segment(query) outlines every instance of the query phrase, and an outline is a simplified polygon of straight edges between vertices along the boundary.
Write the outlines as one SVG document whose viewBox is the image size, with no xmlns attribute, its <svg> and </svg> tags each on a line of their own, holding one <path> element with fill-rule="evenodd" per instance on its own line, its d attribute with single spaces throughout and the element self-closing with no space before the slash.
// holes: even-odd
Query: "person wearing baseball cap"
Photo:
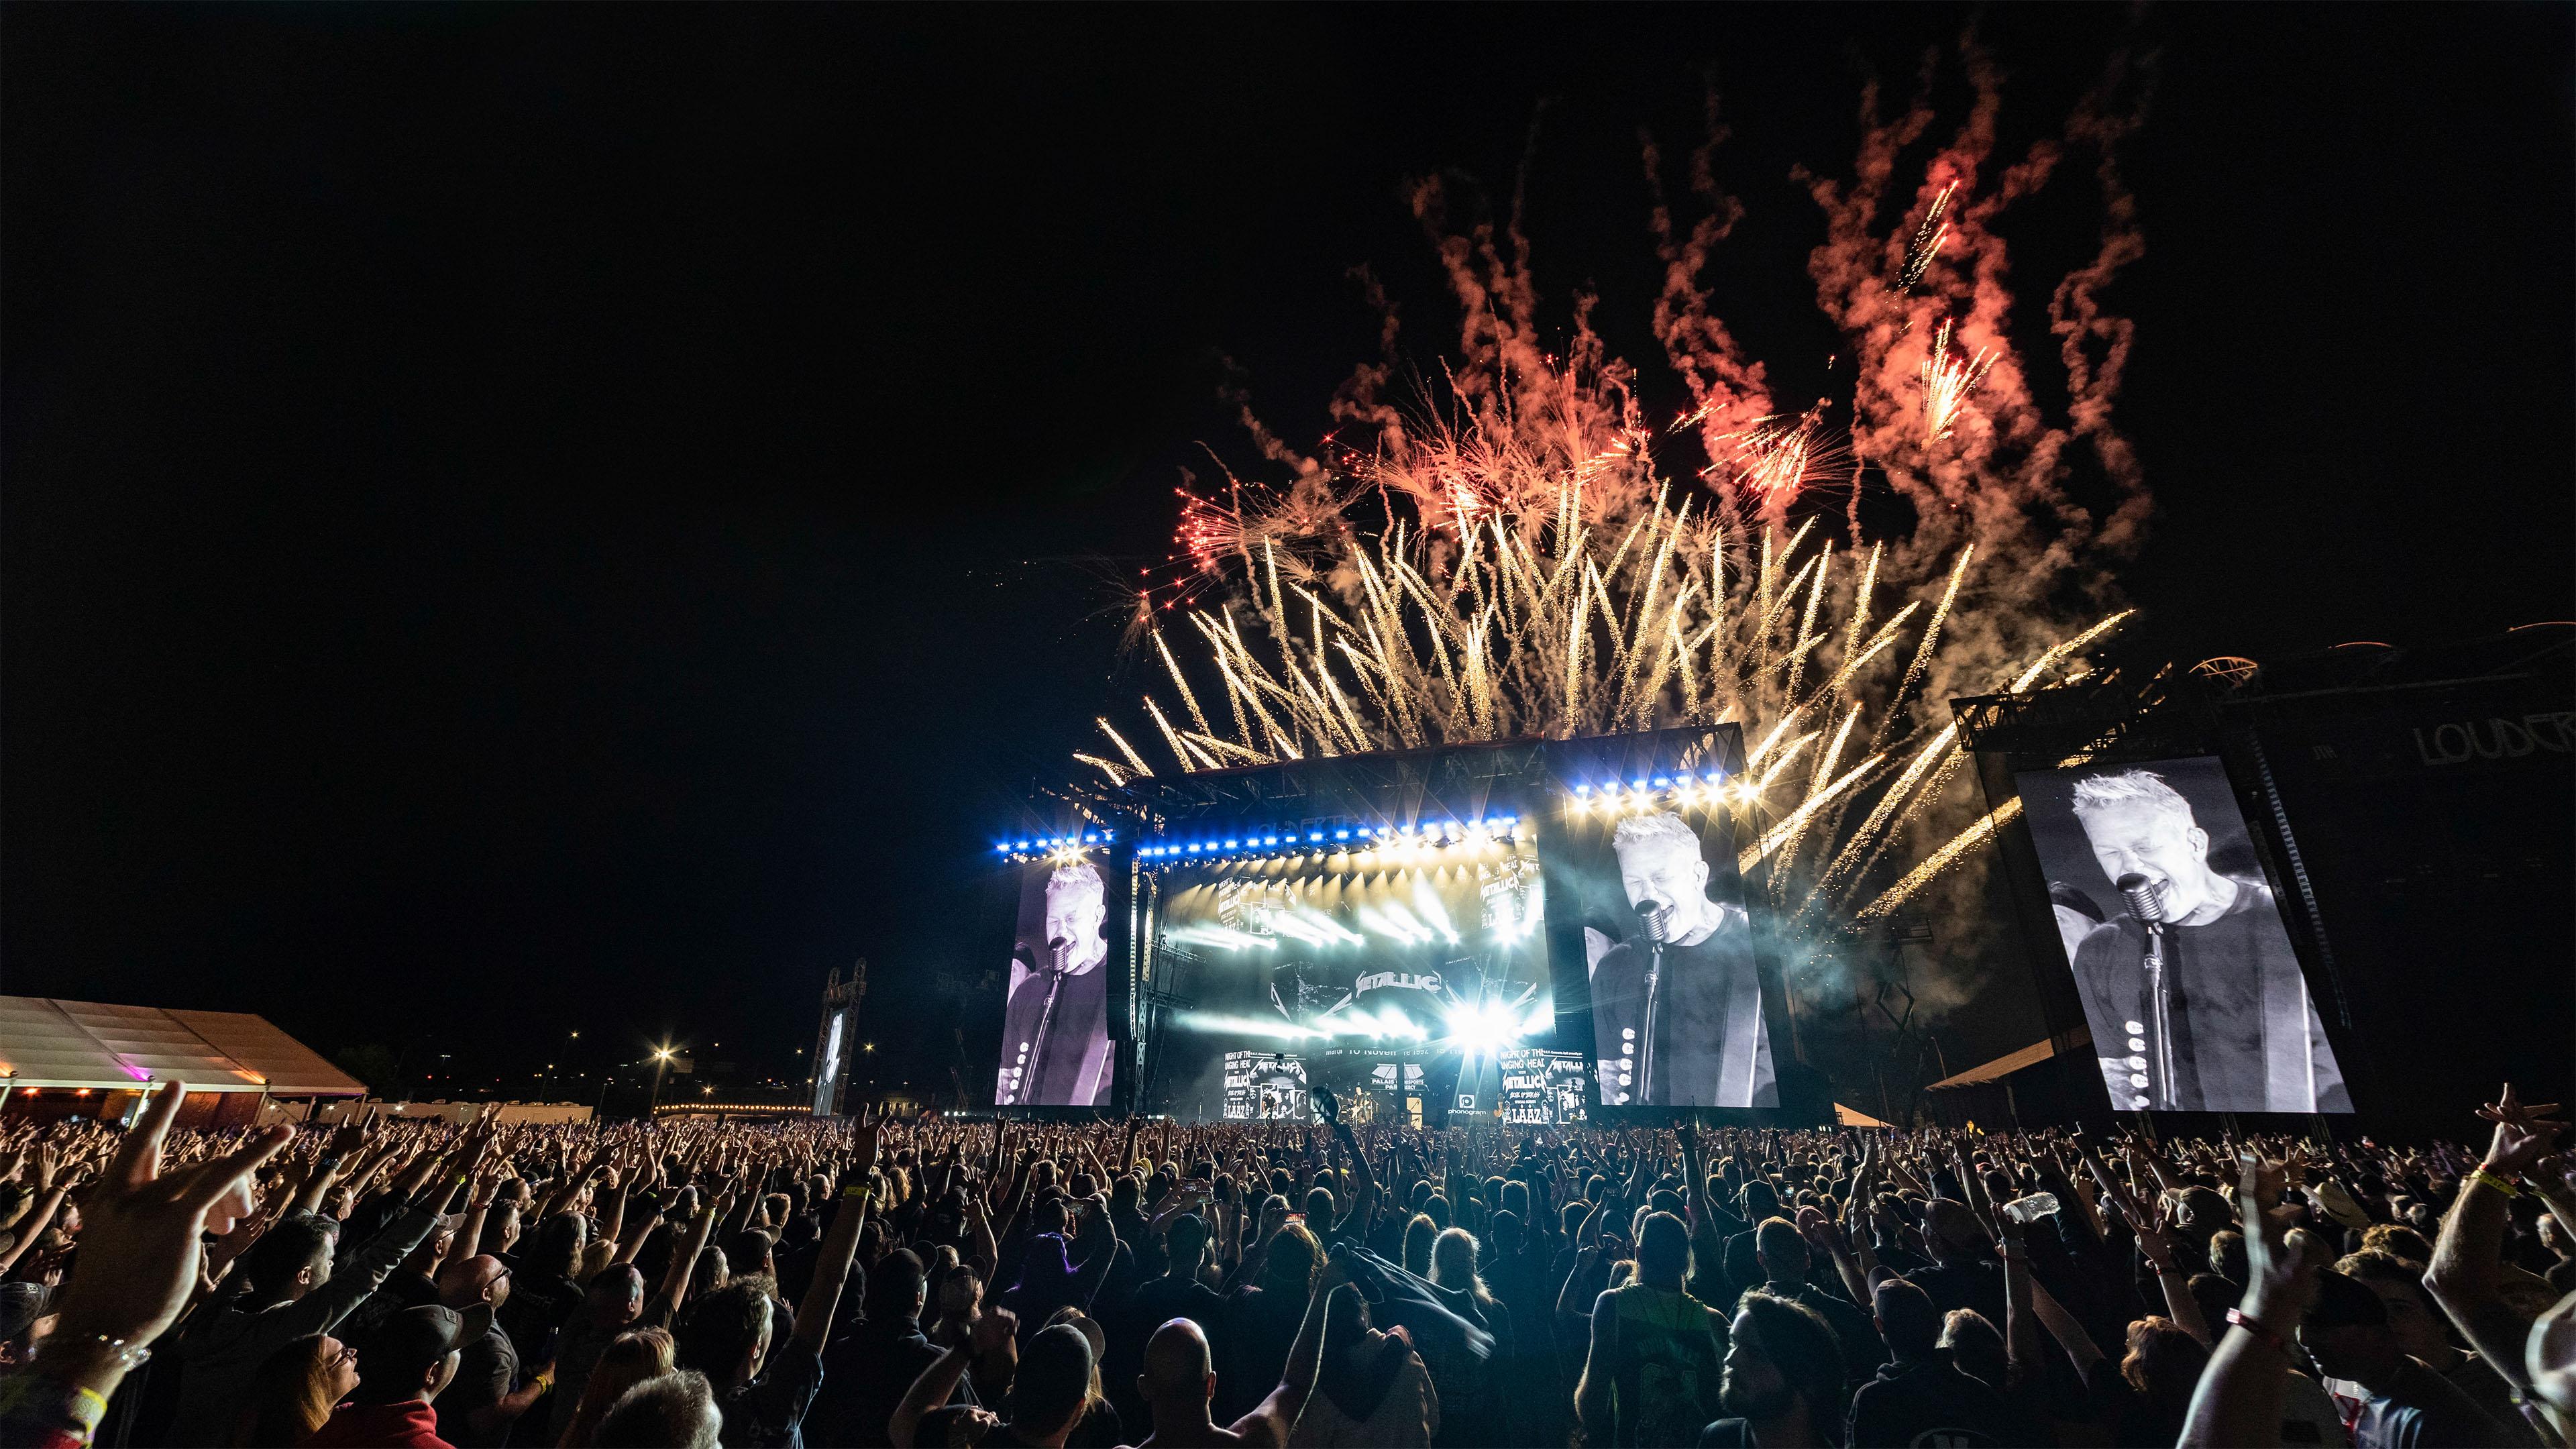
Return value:
<svg viewBox="0 0 2576 1449">
<path fill-rule="evenodd" d="M 478 1303 L 461 1310 L 437 1305 L 409 1307 L 388 1317 L 363 1346 L 359 1356 L 360 1381 L 349 1402 L 341 1406 L 307 1443 L 327 1449 L 453 1449 L 436 1431 L 437 1419 L 431 1404 L 456 1376 L 462 1348 L 481 1339 L 491 1326 L 491 1307 Z"/>
</svg>

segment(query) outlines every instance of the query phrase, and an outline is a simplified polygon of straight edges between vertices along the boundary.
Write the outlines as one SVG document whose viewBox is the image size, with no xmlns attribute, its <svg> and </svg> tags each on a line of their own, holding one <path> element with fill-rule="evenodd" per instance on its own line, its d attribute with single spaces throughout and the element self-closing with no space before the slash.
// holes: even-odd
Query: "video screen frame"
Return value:
<svg viewBox="0 0 2576 1449">
<path fill-rule="evenodd" d="M 2193 754 L 2010 771 L 2054 931 L 2033 949 L 2044 968 L 2064 972 L 2091 1038 L 2094 1073 L 2111 1108 L 2124 1111 L 2346 1114 L 2354 1110 L 2346 1067 L 2320 1014 L 2298 933 L 2281 907 L 2282 891 L 2222 755 Z M 2220 971 L 2211 968 L 2238 958 L 2253 964 Z"/>
<path fill-rule="evenodd" d="M 1740 728 L 1724 726 L 1565 742 L 1550 752 L 1559 801 L 1541 846 L 1559 913 L 1551 925 L 1559 957 L 1580 969 L 1586 1020 L 1559 1033 L 1592 1058 L 1597 1107 L 1607 1115 L 1780 1111 L 1780 1060 L 1789 1048 L 1786 991 L 1752 908 L 1740 858 L 1747 787 Z"/>
<path fill-rule="evenodd" d="M 1112 840 L 1050 844 L 1040 854 L 1015 853 L 1009 858 L 1013 922 L 994 1037 L 996 1052 L 989 1103 L 997 1110 L 1086 1112 L 1112 1109 L 1120 1103 L 1121 1041 L 1129 961 L 1128 861 Z"/>
<path fill-rule="evenodd" d="M 1137 1110 L 1208 1120 L 1235 1109 L 1226 1061 L 1239 1053 L 1288 1053 L 1304 1061 L 1314 1084 L 1344 1097 L 1356 1121 L 1387 1115 L 1437 1122 L 1458 1102 L 1490 1104 L 1501 1027 L 1555 1041 L 1558 1015 L 1543 923 L 1545 872 L 1513 809 L 1489 797 L 1487 813 L 1467 818 L 1428 806 L 1401 824 L 1370 816 L 1337 816 L 1176 831 L 1186 858 L 1147 875 L 1140 933 L 1149 1007 L 1136 1094 Z M 1480 1032 L 1498 1036 L 1461 1059 L 1458 1042 Z"/>
</svg>

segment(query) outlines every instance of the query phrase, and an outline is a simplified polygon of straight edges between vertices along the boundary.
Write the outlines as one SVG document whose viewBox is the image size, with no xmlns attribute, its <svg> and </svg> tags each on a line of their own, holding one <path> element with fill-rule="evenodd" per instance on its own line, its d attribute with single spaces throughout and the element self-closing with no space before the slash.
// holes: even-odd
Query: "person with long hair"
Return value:
<svg viewBox="0 0 2576 1449">
<path fill-rule="evenodd" d="M 1342 1449 L 1346 1446 L 1369 1446 L 1373 1449 L 1427 1449 L 1441 1425 L 1440 1401 L 1425 1364 L 1401 1329 L 1386 1333 L 1372 1327 L 1365 1299 L 1354 1286 L 1341 1285 L 1327 1299 L 1324 1347 L 1315 1389 L 1289 1434 L 1290 1449 Z"/>
<path fill-rule="evenodd" d="M 1402 1238 L 1402 1262 L 1406 1271 L 1420 1278 L 1429 1276 L 1432 1247 L 1442 1228 L 1428 1213 L 1417 1212 L 1406 1222 Z"/>
<path fill-rule="evenodd" d="M 1509 1407 L 1507 1370 L 1517 1357 L 1517 1341 L 1509 1310 L 1492 1296 L 1479 1272 L 1480 1246 L 1473 1234 L 1460 1226 L 1443 1229 L 1432 1241 L 1429 1279 L 1452 1312 L 1487 1329 L 1495 1338 L 1490 1358 L 1463 1356 L 1433 1362 L 1434 1380 L 1448 1409 L 1447 1426 L 1440 1438 L 1445 1443 L 1468 1445 L 1506 1442 Z"/>
<path fill-rule="evenodd" d="M 256 1371 L 241 1424 L 232 1443 L 253 1446 L 290 1446 L 300 1443 L 327 1422 L 335 1406 L 358 1386 L 357 1350 L 326 1334 L 312 1334 L 294 1338 L 271 1354 Z"/>
<path fill-rule="evenodd" d="M 1083 1334 L 1093 1350 L 1089 1384 L 1080 1414 L 1066 1440 L 1066 1449 L 1111 1449 L 1126 1442 L 1122 1420 L 1105 1395 L 1100 1365 L 1108 1340 L 1102 1325 L 1077 1308 L 1067 1307 L 1054 1313 L 1044 1327 L 1071 1326 Z"/>
<path fill-rule="evenodd" d="M 1216 1413 L 1237 1418 L 1251 1410 L 1282 1374 L 1324 1256 L 1321 1245 L 1303 1222 L 1287 1221 L 1266 1239 L 1255 1281 L 1238 1284 L 1228 1296 L 1228 1358 L 1221 1364 Z"/>
<path fill-rule="evenodd" d="M 2115 1429 L 2116 1445 L 2173 1444 L 2180 1434 L 2194 1394 L 2211 1356 L 2208 1347 L 2168 1317 L 2147 1315 L 2128 1324 L 2125 1353 L 2118 1365 L 2117 1383 L 2127 1391 L 2104 1394 Z"/>
<path fill-rule="evenodd" d="M 587 1449 L 593 1443 L 599 1425 L 626 1390 L 675 1369 L 676 1345 L 670 1333 L 657 1327 L 620 1333 L 602 1352 L 587 1381 L 572 1419 L 558 1441 L 559 1449 Z"/>
</svg>

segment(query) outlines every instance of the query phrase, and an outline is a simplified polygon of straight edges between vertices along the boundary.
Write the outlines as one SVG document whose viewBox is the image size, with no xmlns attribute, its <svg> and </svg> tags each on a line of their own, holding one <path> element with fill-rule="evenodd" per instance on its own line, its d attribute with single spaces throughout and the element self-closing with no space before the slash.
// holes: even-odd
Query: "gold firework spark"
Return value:
<svg viewBox="0 0 2576 1449">
<path fill-rule="evenodd" d="M 1916 286 L 1946 241 L 1949 228 L 1944 216 L 1958 184 L 1953 180 L 1938 193 L 1908 244 L 1905 261 L 1896 279 L 1889 284 L 1889 291 L 1907 292 Z"/>
<path fill-rule="evenodd" d="M 1732 721 L 1755 743 L 1733 795 L 1749 821 L 1741 863 L 1788 920 L 1834 910 L 1939 795 L 1963 760 L 1954 728 L 1925 728 L 1914 701 L 1972 569 L 1965 546 L 1928 578 L 1926 596 L 1884 605 L 1886 550 L 1874 546 L 1838 570 L 1835 539 L 1805 524 L 1783 536 L 1756 493 L 1675 495 L 1630 422 L 1474 418 L 1453 431 L 1424 429 L 1403 453 L 1369 459 L 1350 497 L 1385 499 L 1384 515 L 1296 533 L 1244 519 L 1263 544 L 1218 556 L 1236 602 L 1184 613 L 1206 650 L 1189 672 L 1158 630 L 1153 638 L 1187 728 L 1149 697 L 1151 723 L 1180 773 L 1364 752 L 1523 738 L 1569 738 Z M 2025 688 L 2117 626 L 2118 614 L 2000 666 L 1976 688 Z M 1116 784 L 1150 774 L 1147 761 L 1103 719 L 1119 758 L 1083 756 Z M 1976 843 L 1960 836 L 1925 860 L 1934 873 Z M 1201 706 L 1211 676 L 1230 731 Z"/>
<path fill-rule="evenodd" d="M 1966 403 L 1993 364 L 1994 354 L 1991 348 L 1979 350 L 1973 357 L 1960 356 L 1950 348 L 1954 322 L 1945 319 L 1938 329 L 1921 369 L 1926 442 L 1937 442 L 1950 435 Z"/>
</svg>

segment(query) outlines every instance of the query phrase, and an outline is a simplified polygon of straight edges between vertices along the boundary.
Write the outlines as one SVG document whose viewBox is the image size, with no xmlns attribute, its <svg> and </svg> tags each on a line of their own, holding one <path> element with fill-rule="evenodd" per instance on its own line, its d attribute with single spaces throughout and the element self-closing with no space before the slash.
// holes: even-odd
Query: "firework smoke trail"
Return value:
<svg viewBox="0 0 2576 1449">
<path fill-rule="evenodd" d="M 1809 920 L 1848 927 L 1881 917 L 1983 842 L 2007 815 L 1957 822 L 1946 791 L 1967 757 L 1934 702 L 1968 694 L 2042 687 L 2124 617 L 2097 607 L 2070 614 L 2050 597 L 2096 541 L 2059 491 L 2065 444 L 2082 437 L 2108 462 L 2122 447 L 2108 420 L 2129 335 L 2098 294 L 2135 250 L 2131 208 L 2113 205 L 2099 259 L 2057 288 L 2050 317 L 2077 406 L 2067 424 L 2043 419 L 2008 331 L 2010 298 L 1996 216 L 2055 170 L 2056 142 L 1993 171 L 1997 82 L 1990 64 L 1966 46 L 1974 107 L 1893 222 L 1897 161 L 1933 124 L 1928 100 L 1885 120 L 1868 94 L 1860 161 L 1847 182 L 1801 175 L 1827 216 L 1827 240 L 1808 261 L 1824 312 L 1846 332 L 1859 367 L 1848 430 L 1823 425 L 1828 402 L 1787 414 L 1710 305 L 1701 278 L 1742 209 L 1712 179 L 1717 123 L 1689 161 L 1689 221 L 1662 187 L 1663 156 L 1647 141 L 1653 236 L 1665 268 L 1654 330 L 1690 401 L 1675 417 L 1650 418 L 1631 366 L 1610 354 L 1580 301 L 1550 347 L 1515 201 L 1505 222 L 1479 220 L 1438 180 L 1410 193 L 1462 318 L 1447 361 L 1409 403 L 1398 399 L 1395 308 L 1366 280 L 1383 325 L 1380 358 L 1357 369 L 1331 402 L 1337 433 L 1319 457 L 1298 452 L 1241 409 L 1262 457 L 1293 475 L 1277 487 L 1226 478 L 1225 504 L 1185 489 L 1180 554 L 1231 603 L 1166 603 L 1153 619 L 1188 618 L 1204 649 L 1186 661 L 1150 631 L 1171 690 L 1144 705 L 1171 763 L 1150 762 L 1103 719 L 1117 756 L 1082 756 L 1116 785 L 1162 768 L 1184 773 L 1347 753 L 1735 722 L 1754 747 L 1732 792 L 1749 828 L 1741 864 L 1801 945 Z M 1855 500 L 1848 543 L 1803 506 L 1812 477 L 1862 457 L 1918 519 L 1911 532 L 1865 539 Z M 2094 173 L 2113 192 L 2108 146 L 2134 118 L 2094 99 L 2067 132 L 2104 153 Z M 1207 714 L 1209 688 L 1225 703 L 1230 732 Z M 1907 868 L 1892 885 L 1878 870 L 1889 857 Z M 1696 442 L 1700 459 L 1659 458 Z"/>
</svg>

